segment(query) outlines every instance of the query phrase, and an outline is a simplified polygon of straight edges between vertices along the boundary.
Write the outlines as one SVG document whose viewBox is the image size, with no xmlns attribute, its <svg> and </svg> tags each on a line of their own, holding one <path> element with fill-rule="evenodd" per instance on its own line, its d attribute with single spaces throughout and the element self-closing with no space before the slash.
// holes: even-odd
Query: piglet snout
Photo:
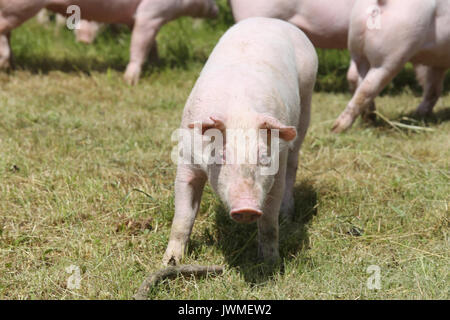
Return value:
<svg viewBox="0 0 450 320">
<path fill-rule="evenodd" d="M 233 220 L 234 220 L 239 223 L 252 223 L 262 216 L 263 212 L 261 210 L 253 208 L 238 208 L 240 209 L 235 209 L 231 210 L 230 214 Z"/>
<path fill-rule="evenodd" d="M 256 221 L 263 213 L 260 208 L 258 192 L 258 187 L 254 183 L 252 179 L 244 179 L 240 177 L 235 178 L 235 183 L 230 186 L 228 196 L 228 202 L 230 209 L 231 207 L 230 215 L 232 219 L 239 223 L 251 223 Z"/>
</svg>

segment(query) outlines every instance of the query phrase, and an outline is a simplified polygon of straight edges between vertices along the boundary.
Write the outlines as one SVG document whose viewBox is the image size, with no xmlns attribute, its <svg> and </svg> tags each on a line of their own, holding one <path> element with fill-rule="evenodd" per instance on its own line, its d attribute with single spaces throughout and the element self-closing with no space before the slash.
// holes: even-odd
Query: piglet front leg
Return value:
<svg viewBox="0 0 450 320">
<path fill-rule="evenodd" d="M 257 222 L 258 230 L 258 259 L 270 264 L 276 263 L 280 260 L 279 249 L 279 218 L 281 202 L 285 188 L 286 166 L 286 154 L 280 154 L 280 167 L 278 172 L 275 177 L 275 182 L 267 197 L 262 216 Z"/>
<path fill-rule="evenodd" d="M 7 69 L 11 67 L 12 63 L 12 54 L 10 44 L 10 34 L 6 35 L 0 35 L 0 69 Z"/>
<path fill-rule="evenodd" d="M 202 172 L 185 165 L 178 165 L 177 174 L 175 184 L 175 212 L 168 246 L 164 255 L 163 260 L 163 265 L 174 265 L 178 264 L 184 255 L 185 249 L 191 233 L 199 207 L 204 186 L 207 179 L 206 175 Z"/>
</svg>

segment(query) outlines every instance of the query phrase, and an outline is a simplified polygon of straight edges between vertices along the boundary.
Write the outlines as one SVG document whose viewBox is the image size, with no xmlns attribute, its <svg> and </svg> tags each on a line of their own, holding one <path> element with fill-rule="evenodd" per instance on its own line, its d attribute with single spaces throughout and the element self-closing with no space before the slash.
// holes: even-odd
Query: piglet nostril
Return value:
<svg viewBox="0 0 450 320">
<path fill-rule="evenodd" d="M 239 209 L 233 209 L 230 213 L 232 219 L 239 223 L 250 223 L 254 222 L 259 218 L 261 217 L 263 213 L 260 210 L 251 208 L 243 208 Z"/>
<path fill-rule="evenodd" d="M 236 213 L 232 215 L 232 218 L 237 221 L 238 221 L 238 222 L 243 220 L 243 215 L 239 213 Z"/>
</svg>

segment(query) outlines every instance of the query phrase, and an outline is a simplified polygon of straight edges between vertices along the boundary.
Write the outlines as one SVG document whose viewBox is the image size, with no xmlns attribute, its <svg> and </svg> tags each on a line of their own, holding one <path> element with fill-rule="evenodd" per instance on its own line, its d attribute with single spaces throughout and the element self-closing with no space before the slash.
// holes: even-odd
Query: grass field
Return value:
<svg viewBox="0 0 450 320">
<path fill-rule="evenodd" d="M 194 22 L 185 18 L 164 27 L 158 38 L 161 60 L 157 66 L 148 65 L 139 86 L 129 88 L 121 79 L 128 57 L 129 33 L 104 33 L 92 47 L 76 44 L 71 33 L 51 26 L 44 28 L 31 21 L 13 33 L 17 70 L 0 75 L 0 299 L 130 299 L 148 273 L 159 270 L 168 239 L 174 207 L 173 184 L 176 166 L 169 159 L 174 144 L 170 140 L 171 133 L 179 124 L 184 103 L 209 53 L 230 20 L 223 16 L 219 22 Z M 151 299 L 449 299 L 450 96 L 446 94 L 435 107 L 435 116 L 425 121 L 413 120 L 411 115 L 421 98 L 408 87 L 389 92 L 376 101 L 382 116 L 375 125 L 367 126 L 357 122 L 351 130 L 341 135 L 330 134 L 330 127 L 351 97 L 346 93 L 328 93 L 325 85 L 317 84 L 322 91 L 314 95 L 312 123 L 302 151 L 296 187 L 297 213 L 293 224 L 282 225 L 280 245 L 283 266 L 271 271 L 256 262 L 256 227 L 239 225 L 231 221 L 210 187 L 206 189 L 185 262 L 196 264 L 225 264 L 225 275 L 203 279 L 181 278 L 164 283 L 149 294 Z M 381 290 L 370 290 L 366 284 L 370 274 L 365 271 L 372 265 L 380 266 Z M 69 265 L 79 266 L 82 276 L 80 289 L 68 289 Z M 333 89 L 332 71 L 326 72 L 327 53 L 321 53 L 322 71 L 321 81 Z M 417 129 L 403 128 L 402 124 L 415 125 Z"/>
</svg>

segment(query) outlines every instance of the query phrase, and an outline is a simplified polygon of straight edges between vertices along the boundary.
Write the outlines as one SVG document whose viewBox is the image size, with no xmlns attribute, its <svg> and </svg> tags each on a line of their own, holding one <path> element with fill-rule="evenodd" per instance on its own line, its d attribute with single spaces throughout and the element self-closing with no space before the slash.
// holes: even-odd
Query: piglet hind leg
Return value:
<svg viewBox="0 0 450 320">
<path fill-rule="evenodd" d="M 206 180 L 206 175 L 202 172 L 196 171 L 185 165 L 178 165 L 177 174 L 175 184 L 175 214 L 173 220 L 169 242 L 163 260 L 163 265 L 174 265 L 179 264 L 185 252 L 199 207 L 203 190 Z"/>
<path fill-rule="evenodd" d="M 138 83 L 141 73 L 143 64 L 145 63 L 151 48 L 155 42 L 156 36 L 159 30 L 164 23 L 164 19 L 160 18 L 153 18 L 148 16 L 145 10 L 139 7 L 132 33 L 130 53 L 130 61 L 125 72 L 124 78 L 127 83 L 131 85 L 135 85 Z"/>
<path fill-rule="evenodd" d="M 350 92 L 353 94 L 356 90 L 358 86 L 358 77 L 359 79 L 358 70 L 355 61 L 352 59 L 351 59 L 349 68 L 346 75 L 349 88 Z"/>
<path fill-rule="evenodd" d="M 427 67 L 424 70 L 424 76 L 423 81 L 424 82 L 420 81 L 423 87 L 424 92 L 422 101 L 416 110 L 416 114 L 421 117 L 429 116 L 432 112 L 442 92 L 443 88 L 443 84 L 445 76 L 446 70 L 445 68 L 439 68 Z"/>
<path fill-rule="evenodd" d="M 4 7 L 6 6 L 6 10 L 0 10 L 0 69 L 7 69 L 13 66 L 13 57 L 10 45 L 10 41 L 11 31 L 20 26 L 22 23 L 36 15 L 44 6 L 48 0 L 19 1 L 15 0 L 2 1 L 0 0 L 1 6 Z"/>
<path fill-rule="evenodd" d="M 375 103 L 373 100 L 370 104 L 369 102 L 369 106 L 364 109 L 363 110 L 361 116 L 362 120 L 366 123 L 374 123 L 376 120 L 376 113 L 375 115 L 376 109 Z"/>
<path fill-rule="evenodd" d="M 359 63 L 359 68 L 355 61 L 352 58 L 350 67 L 347 75 L 349 83 L 351 82 L 350 77 L 354 83 L 352 88 L 350 84 L 351 93 L 354 94 L 359 85 L 361 84 L 367 74 L 369 67 L 368 62 Z M 371 123 L 375 122 L 376 118 L 376 113 L 375 115 L 376 107 L 375 102 L 376 101 L 372 100 L 367 107 L 363 109 L 361 116 L 362 120 L 367 123 Z"/>
<path fill-rule="evenodd" d="M 340 133 L 350 128 L 357 117 L 366 111 L 374 102 L 375 98 L 382 90 L 394 77 L 396 75 L 403 64 L 402 64 L 397 69 L 393 70 L 385 67 L 371 68 L 358 87 L 353 97 L 344 111 L 340 115 L 333 125 L 332 130 L 335 133 Z"/>
</svg>

